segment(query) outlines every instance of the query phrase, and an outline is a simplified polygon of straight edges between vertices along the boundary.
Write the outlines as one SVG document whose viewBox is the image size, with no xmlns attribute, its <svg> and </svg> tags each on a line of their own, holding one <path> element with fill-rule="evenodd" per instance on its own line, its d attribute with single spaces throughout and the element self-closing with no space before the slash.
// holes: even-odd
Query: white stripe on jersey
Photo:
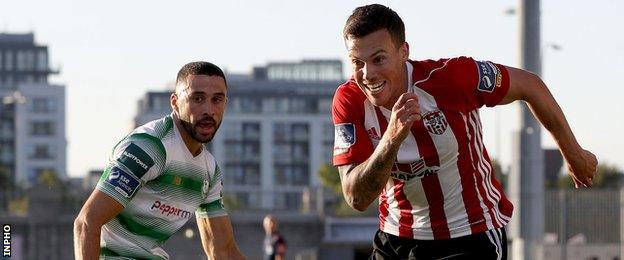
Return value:
<svg viewBox="0 0 624 260">
<path fill-rule="evenodd" d="M 480 146 L 479 152 L 481 160 L 481 163 L 486 165 L 487 169 L 487 184 L 493 191 L 497 201 L 500 201 L 501 197 L 501 192 L 493 185 L 492 180 L 492 174 L 493 172 L 491 164 L 487 161 L 484 155 L 482 154 L 485 150 L 484 145 L 482 139 L 482 125 L 480 120 L 480 116 L 477 110 L 474 113 L 476 117 L 477 124 L 479 132 L 478 138 L 479 148 Z M 503 217 L 504 215 L 500 211 L 500 210 L 496 204 L 494 210 L 495 215 L 501 226 L 507 223 L 511 219 L 507 218 L 506 221 Z"/>
<path fill-rule="evenodd" d="M 500 218 L 498 212 L 497 202 L 500 198 L 500 194 L 494 193 L 493 188 L 491 184 L 488 180 L 488 171 L 486 167 L 483 163 L 483 159 L 482 148 L 479 141 L 479 137 L 480 133 L 475 118 L 476 110 L 469 113 L 469 121 L 471 128 L 475 134 L 475 138 L 471 141 L 472 143 L 471 149 L 476 153 L 479 159 L 474 167 L 477 169 L 481 177 L 481 185 L 484 189 L 486 198 L 490 201 L 495 222 L 494 225 L 499 228 L 503 222 Z"/>
<path fill-rule="evenodd" d="M 494 186 L 492 182 L 492 167 L 483 154 L 482 154 L 485 150 L 484 145 L 482 139 L 482 127 L 478 111 L 474 111 L 476 118 L 478 129 L 479 130 L 478 141 L 480 149 L 479 150 L 479 154 L 481 159 L 481 163 L 486 165 L 487 169 L 487 185 L 493 190 L 494 194 L 493 194 L 496 199 L 496 201 L 500 201 L 501 197 L 501 191 Z M 498 205 L 495 205 L 494 210 L 495 215 L 501 226 L 509 222 L 510 218 L 502 214 L 502 213 L 498 207 Z"/>
<path fill-rule="evenodd" d="M 397 236 L 399 235 L 399 220 L 396 215 L 391 213 L 394 212 L 398 209 L 398 202 L 394 195 L 395 189 L 394 191 L 394 186 L 392 183 L 392 179 L 389 179 L 387 184 L 391 188 L 387 188 L 387 192 L 388 214 L 386 218 L 386 222 L 384 226 L 384 232 Z M 399 217 L 400 219 L 400 214 Z"/>
<path fill-rule="evenodd" d="M 475 190 L 476 194 L 478 197 L 480 205 L 484 212 L 483 216 L 485 220 L 485 224 L 486 224 L 489 230 L 494 228 L 490 214 L 487 214 L 488 210 L 487 205 L 485 205 L 483 194 L 481 194 L 479 187 L 479 183 L 475 175 L 473 178 L 474 182 Z M 473 139 L 469 126 L 470 126 L 466 115 L 462 113 L 462 117 L 464 122 L 468 142 Z M 468 143 L 470 155 L 470 161 L 474 164 L 473 159 L 472 161 L 473 155 L 473 150 L 472 146 Z M 472 167 L 476 169 L 476 168 L 473 164 Z M 476 136 L 476 131 L 475 134 Z"/>
</svg>

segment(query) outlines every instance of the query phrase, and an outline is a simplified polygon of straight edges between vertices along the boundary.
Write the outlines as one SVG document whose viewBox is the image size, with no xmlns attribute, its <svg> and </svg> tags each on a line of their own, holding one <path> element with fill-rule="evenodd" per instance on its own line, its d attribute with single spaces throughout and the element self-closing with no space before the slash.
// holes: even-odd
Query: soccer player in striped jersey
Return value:
<svg viewBox="0 0 624 260">
<path fill-rule="evenodd" d="M 95 189 L 84 205 L 74 223 L 74 242 L 76 259 L 169 259 L 168 255 L 160 246 L 195 214 L 204 251 L 210 259 L 245 259 L 235 243 L 231 222 L 222 203 L 222 174 L 215 159 L 206 148 L 205 143 L 210 142 L 218 129 L 222 120 L 227 102 L 227 85 L 224 73 L 216 65 L 206 62 L 192 62 L 183 66 L 177 75 L 175 91 L 170 98 L 172 113 L 137 128 L 118 143 L 114 148 L 106 168 Z"/>
<path fill-rule="evenodd" d="M 401 18 L 391 9 L 382 5 L 374 4 L 356 8 L 346 23 L 343 33 L 353 73 L 351 78 L 336 90 L 332 107 L 335 135 L 333 163 L 339 168 L 344 196 L 350 206 L 363 212 L 375 199 L 379 199 L 379 230 L 374 238 L 372 259 L 505 259 L 507 250 L 505 227 L 512 217 L 513 206 L 505 195 L 499 182 L 495 179 L 489 155 L 483 145 L 479 108 L 507 104 L 519 99 L 527 103 L 535 116 L 556 140 L 577 186 L 591 186 L 597 163 L 596 157 L 578 144 L 559 106 L 539 77 L 526 71 L 486 61 L 477 61 L 467 57 L 419 61 L 409 60 L 409 47 L 405 40 L 405 29 Z"/>
</svg>

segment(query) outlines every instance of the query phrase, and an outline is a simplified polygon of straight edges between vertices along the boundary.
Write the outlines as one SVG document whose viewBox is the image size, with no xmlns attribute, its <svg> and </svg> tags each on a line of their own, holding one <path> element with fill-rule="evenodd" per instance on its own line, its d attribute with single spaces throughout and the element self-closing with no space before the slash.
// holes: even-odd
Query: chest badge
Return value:
<svg viewBox="0 0 624 260">
<path fill-rule="evenodd" d="M 208 193 L 210 188 L 209 185 L 209 181 L 206 179 L 204 179 L 202 187 L 202 195 L 205 200 L 208 196 Z"/>
<path fill-rule="evenodd" d="M 427 112 L 427 113 L 423 115 L 423 121 L 427 129 L 431 134 L 440 135 L 444 133 L 448 127 L 448 123 L 443 113 L 439 110 L 434 110 L 436 111 Z"/>
</svg>

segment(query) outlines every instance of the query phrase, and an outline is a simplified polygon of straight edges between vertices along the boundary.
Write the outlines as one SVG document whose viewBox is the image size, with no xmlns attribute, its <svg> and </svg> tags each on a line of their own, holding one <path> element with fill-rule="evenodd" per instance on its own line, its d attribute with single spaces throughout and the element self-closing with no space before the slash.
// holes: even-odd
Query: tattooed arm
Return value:
<svg viewBox="0 0 624 260">
<path fill-rule="evenodd" d="M 364 162 L 357 164 L 351 164 L 343 165 L 338 167 L 342 185 L 343 195 L 349 206 L 359 211 L 364 211 L 378 197 L 390 176 L 391 169 L 396 157 L 401 144 L 407 136 L 414 121 L 420 120 L 420 110 L 416 95 L 412 93 L 404 93 L 399 98 L 392 108 L 392 114 L 389 123 L 388 128 L 382 137 L 379 144 L 375 149 L 372 155 Z"/>
</svg>

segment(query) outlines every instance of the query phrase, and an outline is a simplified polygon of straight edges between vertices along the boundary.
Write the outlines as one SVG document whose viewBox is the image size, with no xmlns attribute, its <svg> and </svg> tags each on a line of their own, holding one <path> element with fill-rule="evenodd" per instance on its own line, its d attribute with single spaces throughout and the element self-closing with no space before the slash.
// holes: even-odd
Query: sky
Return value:
<svg viewBox="0 0 624 260">
<path fill-rule="evenodd" d="M 306 1 L 291 0 L 243 1 L 145 1 L 74 1 L 66 0 L 44 1 L 24 0 L 16 1 L 0 0 L 0 31 L 11 33 L 34 32 L 36 43 L 49 46 L 51 66 L 60 70 L 60 74 L 50 77 L 50 83 L 65 85 L 66 91 L 66 132 L 68 143 L 68 175 L 74 177 L 82 176 L 92 169 L 103 168 L 112 148 L 131 128 L 138 101 L 146 92 L 164 90 L 173 82 L 180 67 L 189 61 L 204 60 L 215 63 L 230 73 L 249 73 L 252 67 L 278 61 L 295 62 L 305 59 L 342 59 L 346 77 L 350 71 L 341 34 L 344 23 L 354 8 L 372 1 L 342 1 L 328 0 Z M 596 154 L 600 163 L 609 163 L 624 169 L 624 139 L 620 136 L 624 131 L 624 89 L 619 78 L 624 72 L 624 35 L 620 32 L 624 21 L 624 0 L 551 0 L 542 2 L 542 78 L 558 101 L 582 146 Z M 395 10 L 406 23 L 406 39 L 410 46 L 410 57 L 417 60 L 465 56 L 519 67 L 518 16 L 506 14 L 506 10 L 517 7 L 519 2 L 486 0 L 462 1 L 439 0 L 435 1 L 379 1 Z M 513 133 L 520 127 L 518 102 L 506 106 L 482 109 L 485 143 L 491 154 L 507 166 L 511 161 Z M 554 148 L 555 143 L 548 133 L 543 131 L 543 147 Z M 551 49 L 552 44 L 561 46 L 560 50 Z"/>
</svg>

